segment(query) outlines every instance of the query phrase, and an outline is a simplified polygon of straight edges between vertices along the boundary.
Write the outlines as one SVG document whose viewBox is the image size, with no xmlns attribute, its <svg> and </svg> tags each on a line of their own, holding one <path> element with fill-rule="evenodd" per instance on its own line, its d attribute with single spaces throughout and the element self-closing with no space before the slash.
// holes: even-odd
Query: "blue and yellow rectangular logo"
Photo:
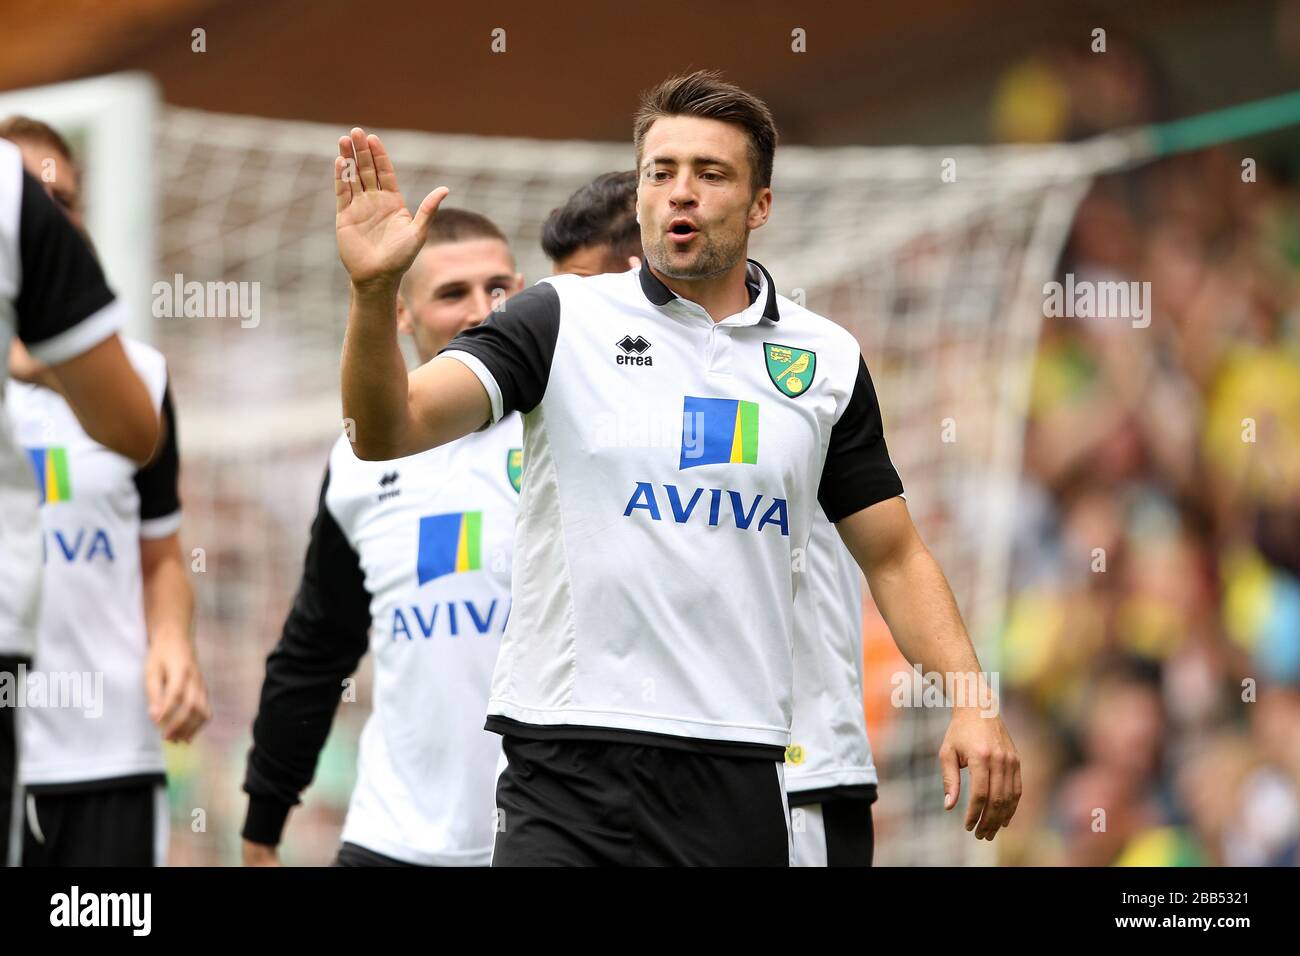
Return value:
<svg viewBox="0 0 1300 956">
<path fill-rule="evenodd" d="M 758 403 L 748 401 L 684 396 L 683 427 L 679 470 L 702 465 L 720 463 L 735 463 L 756 464 L 758 451 Z"/>
<path fill-rule="evenodd" d="M 417 569 L 418 584 L 422 584 L 445 575 L 481 569 L 481 546 L 482 512 L 459 512 L 427 516 L 420 518 Z"/>
<path fill-rule="evenodd" d="M 72 498 L 66 449 L 59 447 L 28 447 L 27 452 L 41 496 L 42 503 L 55 503 L 67 501 Z"/>
</svg>

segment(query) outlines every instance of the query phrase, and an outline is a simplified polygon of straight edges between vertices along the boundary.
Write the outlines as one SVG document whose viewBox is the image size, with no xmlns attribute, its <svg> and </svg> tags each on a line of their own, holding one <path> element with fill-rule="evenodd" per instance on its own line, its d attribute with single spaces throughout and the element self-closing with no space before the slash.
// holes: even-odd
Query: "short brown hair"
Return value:
<svg viewBox="0 0 1300 956">
<path fill-rule="evenodd" d="M 427 234 L 425 246 L 468 241 L 476 239 L 497 239 L 509 246 L 507 238 L 491 220 L 481 214 L 464 209 L 440 207 L 434 215 Z"/>
<path fill-rule="evenodd" d="M 70 161 L 75 161 L 74 155 L 66 139 L 50 125 L 39 120 L 20 115 L 12 115 L 0 121 L 0 138 L 12 141 L 22 141 L 38 144 L 55 150 Z"/>
<path fill-rule="evenodd" d="M 504 244 L 513 264 L 514 254 L 504 233 L 486 216 L 464 209 L 439 207 L 430 224 L 423 248 L 481 239 L 496 239 Z M 399 290 L 404 296 L 409 290 L 408 276 L 412 273 L 408 270 L 400 281 Z"/>
<path fill-rule="evenodd" d="M 634 120 L 634 144 L 639 171 L 644 139 L 653 123 L 661 117 L 688 115 L 717 120 L 740 126 L 745 131 L 748 141 L 748 156 L 751 167 L 751 186 L 754 191 L 770 185 L 777 137 L 777 130 L 769 109 L 761 99 L 724 80 L 719 71 L 702 70 L 668 79 L 643 95 Z"/>
</svg>

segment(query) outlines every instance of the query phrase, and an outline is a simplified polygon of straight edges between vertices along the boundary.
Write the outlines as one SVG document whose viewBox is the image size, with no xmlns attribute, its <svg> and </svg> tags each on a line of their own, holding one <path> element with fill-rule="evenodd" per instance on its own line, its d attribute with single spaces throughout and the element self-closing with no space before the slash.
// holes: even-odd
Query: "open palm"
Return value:
<svg viewBox="0 0 1300 956">
<path fill-rule="evenodd" d="M 398 187 L 395 169 L 379 137 L 355 127 L 349 135 L 339 139 L 339 154 L 334 163 L 336 202 L 336 235 L 340 257 L 354 284 L 366 284 L 385 281 L 395 283 L 407 270 L 422 246 L 432 217 L 449 190 L 441 186 L 427 196 L 413 216 L 406 207 Z"/>
</svg>

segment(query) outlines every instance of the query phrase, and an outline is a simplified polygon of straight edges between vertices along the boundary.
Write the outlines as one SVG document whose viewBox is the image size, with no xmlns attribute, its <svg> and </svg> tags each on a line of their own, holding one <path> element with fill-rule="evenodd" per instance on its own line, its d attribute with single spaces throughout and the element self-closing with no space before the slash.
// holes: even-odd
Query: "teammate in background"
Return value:
<svg viewBox="0 0 1300 956">
<path fill-rule="evenodd" d="M 791 743 L 786 752 L 786 783 L 792 814 L 792 864 L 798 866 L 871 866 L 875 846 L 871 806 L 876 799 L 878 779 L 866 726 L 863 691 L 863 607 L 859 568 L 820 505 L 815 508 L 794 608 L 795 626 Z"/>
<path fill-rule="evenodd" d="M 586 276 L 623 271 L 638 267 L 642 256 L 640 230 L 635 209 L 637 176 L 635 170 L 603 174 L 579 189 L 560 207 L 552 211 L 544 224 L 541 242 L 544 253 L 552 260 L 553 273 Z"/>
<path fill-rule="evenodd" d="M 795 645 L 792 735 L 785 762 L 786 787 L 795 823 L 792 827 L 793 863 L 808 866 L 870 866 L 874 841 L 871 813 L 878 781 L 865 721 L 862 684 L 862 598 L 859 569 L 819 506 L 816 510 L 795 607 Z M 637 177 L 635 171 L 602 174 L 550 214 L 543 228 L 542 248 L 553 261 L 554 272 L 593 275 L 638 267 L 643 254 L 636 217 Z"/>
<path fill-rule="evenodd" d="M 483 729 L 489 682 L 510 606 L 511 553 L 522 469 L 520 419 L 512 414 L 492 427 L 438 448 L 387 463 L 358 460 L 345 433 L 331 452 L 297 597 L 267 667 L 244 786 L 250 799 L 242 835 L 246 865 L 274 865 L 287 814 L 311 779 L 345 684 L 369 646 L 375 655 L 373 711 L 362 732 L 356 781 L 336 865 L 488 865 L 495 831 L 493 791 L 500 740 Z M 440 214 L 400 288 L 394 330 L 411 335 L 420 363 L 428 362 L 458 332 L 481 322 L 497 303 L 517 293 L 524 283 L 505 238 L 489 220 L 470 211 L 449 209 Z"/>
<path fill-rule="evenodd" d="M 361 770 L 338 857 L 341 864 L 485 864 L 491 853 L 491 809 L 499 741 L 481 728 L 492 670 L 480 652 L 464 656 L 460 667 L 447 667 L 446 658 L 414 648 L 426 670 L 409 669 L 404 642 L 376 640 L 376 714 L 410 714 L 409 740 L 383 745 L 381 731 L 397 722 L 371 717 L 361 739 Z M 244 863 L 274 865 L 286 815 L 310 779 L 338 702 L 338 686 L 356 667 L 368 644 L 372 609 L 392 604 L 391 597 L 372 597 L 368 575 L 357 575 L 353 562 L 386 561 L 366 554 L 387 547 L 360 526 L 372 520 L 338 501 L 338 473 L 362 472 L 381 481 L 395 469 L 357 461 L 344 435 L 330 456 L 334 482 L 318 511 L 298 601 L 269 664 L 245 787 L 251 796 L 244 832 Z M 429 361 L 456 332 L 485 316 L 495 298 L 511 296 L 522 285 L 505 239 L 483 216 L 448 208 L 433 225 L 421 254 L 404 279 L 398 305 L 399 331 L 414 336 L 421 364 Z M 607 173 L 582 188 L 546 218 L 541 245 L 556 269 L 627 269 L 641 252 L 634 173 Z M 496 441 L 513 442 L 505 473 L 490 443 L 466 438 L 446 449 L 461 449 L 465 484 L 482 484 L 481 496 L 495 504 L 511 530 L 522 464 L 518 456 L 521 427 L 518 420 L 490 429 Z M 302 691 L 304 705 L 313 687 L 317 705 L 299 735 L 286 734 L 274 689 L 303 678 L 300 669 L 312 663 L 334 666 Z M 437 511 L 440 489 L 429 480 L 447 465 L 434 450 L 406 460 L 407 507 Z M 346 599 L 353 611 L 337 617 L 353 630 L 320 631 L 324 618 L 312 619 L 304 606 L 315 591 Z M 347 512 L 360 550 L 322 547 L 337 524 L 330 510 Z M 394 579 L 398 600 L 419 589 L 417 567 Z M 396 793 L 405 818 L 384 817 L 379 793 Z M 507 608 L 511 590 L 496 567 L 493 599 Z M 442 702 L 451 719 L 422 719 L 433 697 Z M 393 611 L 394 627 L 414 629 L 421 619 Z M 459 795 L 459 799 L 429 806 L 429 796 Z M 268 760 L 276 745 L 295 754 Z M 457 577 L 446 582 L 463 588 L 474 579 Z M 481 269 L 472 267 L 476 252 L 486 255 Z M 360 493 L 368 497 L 370 484 L 361 482 Z M 502 474 L 512 487 L 503 493 Z M 347 558 L 331 564 L 328 555 Z M 438 754 L 435 761 L 419 748 Z M 462 835 L 459 844 L 446 837 Z"/>
<path fill-rule="evenodd" d="M 159 438 L 159 417 L 146 386 L 134 369 L 117 334 L 124 316 L 85 240 L 24 168 L 19 147 L 0 139 L 0 356 L 9 356 L 11 342 L 21 340 L 73 408 L 86 431 L 104 445 L 135 463 L 149 460 Z M 40 503 L 27 456 L 16 445 L 6 421 L 0 421 L 0 598 L 0 680 L 26 691 L 21 677 L 35 650 L 40 595 L 42 540 Z M 27 708 L 0 707 L 0 861 L 17 863 L 23 810 L 18 772 L 20 717 Z M 0 385 L 8 377 L 8 363 L 0 361 Z"/>
<path fill-rule="evenodd" d="M 979 676 L 979 664 L 943 574 L 912 526 L 887 450 L 870 376 L 850 333 L 777 294 L 768 271 L 745 256 L 749 233 L 768 219 L 775 126 L 762 102 L 707 72 L 667 80 L 645 98 L 634 125 L 639 174 L 638 209 L 648 266 L 633 273 L 546 279 L 455 339 L 440 357 L 407 376 L 393 329 L 398 287 L 447 191 L 434 190 L 411 215 L 401 198 L 393 164 L 378 138 L 353 129 L 335 161 L 336 235 L 354 289 L 343 353 L 344 412 L 357 423 L 355 453 L 369 460 L 393 459 L 439 446 L 521 410 L 529 475 L 520 504 L 512 615 L 493 677 L 487 728 L 503 734 L 508 766 L 498 781 L 495 864 L 789 863 L 789 836 L 781 760 L 789 743 L 795 549 L 805 548 L 818 502 L 853 553 L 903 654 L 927 671 Z M 1020 790 L 1018 758 L 1001 719 L 956 706 L 941 752 L 946 809 L 958 802 L 959 767 L 970 766 L 972 792 L 966 825 L 989 840 L 1012 817 Z M 676 421 L 681 442 L 616 440 L 600 410 L 618 402 L 656 440 Z M 632 365 L 616 362 L 609 340 L 612 324 L 652 358 Z"/>
<path fill-rule="evenodd" d="M 194 600 L 179 545 L 178 452 L 176 425 L 163 355 L 145 344 L 125 339 L 126 355 L 147 388 L 163 430 L 160 448 L 144 467 L 89 437 L 58 388 L 57 378 L 28 359 L 30 381 L 9 381 L 4 401 L 15 439 L 26 451 L 41 495 L 45 561 L 33 679 L 57 687 L 57 675 L 95 675 L 95 686 L 83 689 L 85 708 L 31 707 L 26 713 L 19 775 L 25 791 L 24 866 L 161 865 L 165 860 L 168 826 L 162 740 L 189 741 L 209 716 L 207 697 L 191 638 Z M 37 121 L 14 117 L 0 124 L 0 135 L 19 145 L 27 171 L 35 178 L 52 162 L 62 175 L 44 184 L 50 195 L 84 235 L 76 165 L 58 132 Z"/>
</svg>

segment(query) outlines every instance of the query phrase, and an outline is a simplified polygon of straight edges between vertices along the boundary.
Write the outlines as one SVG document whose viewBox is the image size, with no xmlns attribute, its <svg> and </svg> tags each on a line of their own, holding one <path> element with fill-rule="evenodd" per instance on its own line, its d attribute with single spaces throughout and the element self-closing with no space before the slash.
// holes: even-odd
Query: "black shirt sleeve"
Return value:
<svg viewBox="0 0 1300 956">
<path fill-rule="evenodd" d="M 550 283 L 542 282 L 505 301 L 500 311 L 495 311 L 482 323 L 459 333 L 445 349 L 467 352 L 482 362 L 496 381 L 502 396 L 502 416 L 514 411 L 529 412 L 540 403 L 545 392 L 559 332 L 560 302 L 558 292 Z"/>
<path fill-rule="evenodd" d="M 173 514 L 180 509 L 179 490 L 179 459 L 177 429 L 170 389 L 168 385 L 164 392 L 161 410 L 161 422 L 164 432 L 161 446 L 153 459 L 137 471 L 134 478 L 140 501 L 140 517 L 142 521 L 164 517 Z"/>
<path fill-rule="evenodd" d="M 366 590 L 359 559 L 326 506 L 329 477 L 327 470 L 306 556 L 301 583 L 279 641 L 268 657 L 244 785 L 250 799 L 242 835 L 246 840 L 276 846 L 289 811 L 311 780 L 341 698 L 342 681 L 355 671 L 368 646 L 371 595 Z"/>
<path fill-rule="evenodd" d="M 112 302 L 114 297 L 107 285 L 102 271 L 88 243 L 32 177 L 23 171 L 18 235 L 21 270 L 18 293 L 15 304 L 18 338 L 28 345 L 38 345 L 70 329 Z"/>
<path fill-rule="evenodd" d="M 859 365 L 853 393 L 846 408 L 833 427 L 818 493 L 818 500 L 828 519 L 833 523 L 874 504 L 903 493 L 903 486 L 889 458 L 878 401 L 865 361 L 859 355 Z"/>
</svg>

